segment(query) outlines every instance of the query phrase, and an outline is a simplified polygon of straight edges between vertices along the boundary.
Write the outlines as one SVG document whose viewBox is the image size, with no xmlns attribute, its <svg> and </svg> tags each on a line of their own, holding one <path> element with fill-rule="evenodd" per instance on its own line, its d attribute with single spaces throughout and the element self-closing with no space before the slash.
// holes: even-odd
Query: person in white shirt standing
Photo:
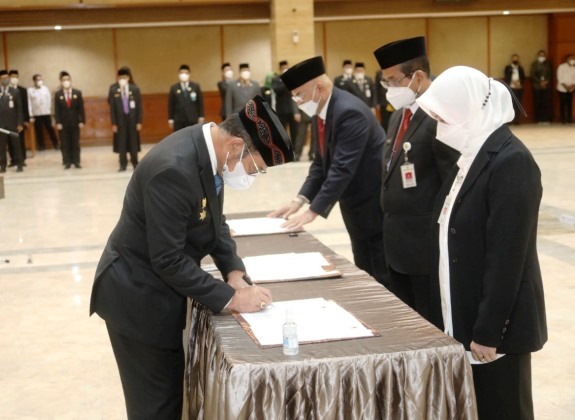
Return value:
<svg viewBox="0 0 575 420">
<path fill-rule="evenodd" d="M 51 95 L 50 91 L 43 83 L 43 79 L 41 74 L 35 74 L 33 77 L 34 86 L 28 89 L 28 100 L 29 106 L 30 122 L 33 122 L 36 134 L 37 146 L 39 150 L 44 150 L 45 146 L 42 128 L 46 129 L 55 150 L 59 149 L 58 139 L 52 125 L 51 116 Z"/>
<path fill-rule="evenodd" d="M 575 89 L 575 57 L 573 54 L 569 54 L 566 58 L 565 62 L 559 65 L 557 69 L 557 91 L 559 92 L 560 102 L 560 112 L 561 122 L 564 124 L 569 123 L 573 123 L 572 105 L 573 101 L 573 92 Z"/>
</svg>

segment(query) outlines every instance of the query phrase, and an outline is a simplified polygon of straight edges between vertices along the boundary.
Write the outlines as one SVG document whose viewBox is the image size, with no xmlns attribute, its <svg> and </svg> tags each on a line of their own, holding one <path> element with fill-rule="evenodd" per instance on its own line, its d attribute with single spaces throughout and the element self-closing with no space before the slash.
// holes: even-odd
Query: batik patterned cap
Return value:
<svg viewBox="0 0 575 420">
<path fill-rule="evenodd" d="M 294 160 L 294 155 L 290 139 L 284 127 L 275 112 L 261 96 L 257 95 L 249 101 L 239 113 L 240 120 L 250 136 L 254 145 L 262 157 L 268 167 L 284 164 Z"/>
</svg>

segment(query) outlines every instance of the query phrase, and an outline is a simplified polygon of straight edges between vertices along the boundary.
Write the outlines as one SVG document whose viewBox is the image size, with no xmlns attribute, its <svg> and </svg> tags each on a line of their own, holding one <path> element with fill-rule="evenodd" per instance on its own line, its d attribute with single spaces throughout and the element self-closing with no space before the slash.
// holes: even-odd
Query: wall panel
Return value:
<svg viewBox="0 0 575 420">
<path fill-rule="evenodd" d="M 178 69 L 181 64 L 188 64 L 191 69 L 191 79 L 199 83 L 203 90 L 214 90 L 220 75 L 220 64 L 219 52 L 221 43 L 220 30 L 219 26 L 196 26 L 192 27 L 180 27 L 121 29 L 116 31 L 118 59 L 118 66 L 127 65 L 131 68 L 135 79 L 142 92 L 148 94 L 168 92 L 170 86 L 178 81 Z"/>
<path fill-rule="evenodd" d="M 548 32 L 547 15 L 525 15 L 523 16 L 502 16 L 489 18 L 490 28 L 490 65 L 489 74 L 495 77 L 503 77 L 504 67 L 510 62 L 510 56 L 514 53 L 519 54 L 521 62 L 528 74 L 531 63 L 536 59 L 538 51 L 542 49 L 546 50 L 548 43 Z"/>
<path fill-rule="evenodd" d="M 484 72 L 488 72 L 488 17 L 460 17 L 458 18 L 443 18 L 429 19 L 429 28 L 428 51 L 431 63 L 432 74 L 438 75 L 447 68 L 457 65 L 464 65 L 474 67 Z"/>
<path fill-rule="evenodd" d="M 33 73 L 41 73 L 45 83 L 53 93 L 59 85 L 58 75 L 61 70 L 67 70 L 71 75 L 75 86 L 82 90 L 85 96 L 106 96 L 108 87 L 114 76 L 112 30 L 90 30 L 80 31 L 69 31 L 12 32 L 7 34 L 6 38 L 8 46 L 9 67 L 19 69 L 22 86 L 31 86 Z"/>
<path fill-rule="evenodd" d="M 265 78 L 266 73 L 276 70 L 277 64 L 272 65 L 271 61 L 270 26 L 267 24 L 253 24 L 251 25 L 228 25 L 224 26 L 224 60 L 231 63 L 235 74 L 237 77 L 239 72 L 238 68 L 239 64 L 245 62 L 249 63 L 252 74 L 252 78 L 261 84 Z M 216 89 L 215 82 L 212 89 Z M 218 65 L 218 78 L 220 68 Z"/>
<path fill-rule="evenodd" d="M 415 19 L 396 19 L 382 20 L 346 21 L 326 22 L 326 43 L 328 52 L 326 65 L 328 74 L 332 77 L 338 76 L 341 72 L 342 61 L 348 59 L 365 63 L 367 74 L 373 77 L 378 67 L 373 51 L 384 44 L 398 39 L 425 35 L 425 19 L 417 18 Z"/>
</svg>

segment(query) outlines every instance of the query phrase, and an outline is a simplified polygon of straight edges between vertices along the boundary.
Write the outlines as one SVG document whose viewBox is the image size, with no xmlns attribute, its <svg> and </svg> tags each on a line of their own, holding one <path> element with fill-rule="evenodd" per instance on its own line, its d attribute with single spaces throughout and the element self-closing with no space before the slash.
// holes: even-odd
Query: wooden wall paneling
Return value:
<svg viewBox="0 0 575 420">
<path fill-rule="evenodd" d="M 265 79 L 266 73 L 275 70 L 275 66 L 272 66 L 271 59 L 270 28 L 268 24 L 251 24 L 247 25 L 224 25 L 224 43 L 226 55 L 225 60 L 230 62 L 234 71 L 235 77 L 239 77 L 239 63 L 249 63 L 252 75 L 252 79 L 258 81 L 261 85 Z"/>
</svg>

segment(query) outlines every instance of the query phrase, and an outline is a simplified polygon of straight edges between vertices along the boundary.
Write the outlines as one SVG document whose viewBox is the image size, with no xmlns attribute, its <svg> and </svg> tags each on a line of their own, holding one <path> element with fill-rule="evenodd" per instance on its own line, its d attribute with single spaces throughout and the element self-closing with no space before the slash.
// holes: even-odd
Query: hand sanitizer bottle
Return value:
<svg viewBox="0 0 575 420">
<path fill-rule="evenodd" d="M 283 325 L 283 353 L 286 355 L 297 355 L 299 352 L 299 346 L 297 334 L 297 325 L 294 321 L 293 314 L 293 308 L 287 306 L 286 311 L 286 319 Z"/>
</svg>

